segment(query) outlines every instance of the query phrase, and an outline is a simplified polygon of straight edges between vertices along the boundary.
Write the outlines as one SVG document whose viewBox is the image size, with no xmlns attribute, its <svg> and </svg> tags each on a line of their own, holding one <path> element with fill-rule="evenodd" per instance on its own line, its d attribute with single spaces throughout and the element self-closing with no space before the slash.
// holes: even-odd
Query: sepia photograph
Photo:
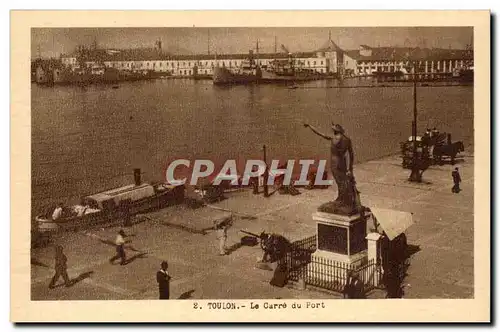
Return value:
<svg viewBox="0 0 500 332">
<path fill-rule="evenodd" d="M 481 250 L 482 276 L 478 276 L 477 226 L 478 154 L 483 154 L 480 172 L 489 184 L 489 130 L 478 128 L 477 112 L 483 113 L 481 120 L 489 129 L 489 80 L 478 81 L 488 94 L 478 97 L 477 31 L 473 24 L 372 25 L 360 24 L 285 25 L 235 26 L 192 25 L 166 26 L 110 26 L 106 24 L 29 26 L 29 48 L 23 50 L 30 65 L 31 84 L 23 83 L 28 101 L 24 126 L 28 126 L 26 192 L 22 193 L 23 221 L 13 215 L 12 224 L 26 224 L 24 259 L 29 256 L 29 265 L 10 274 L 27 274 L 23 292 L 34 305 L 82 302 L 87 304 L 128 300 L 120 303 L 182 303 L 195 322 L 197 314 L 223 314 L 234 311 L 249 319 L 245 311 L 287 312 L 290 316 L 335 310 L 354 299 L 377 307 L 421 300 L 478 300 L 477 278 L 489 278 L 489 240 Z M 480 220 L 483 236 L 489 239 L 489 219 Z M 489 196 L 483 197 L 483 216 L 489 217 Z M 482 300 L 483 317 L 489 317 L 488 301 Z M 478 152 L 478 130 L 487 135 L 481 137 L 482 151 Z M 489 32 L 489 14 L 481 16 Z M 487 107 L 476 108 L 480 97 Z M 489 283 L 484 290 L 489 297 Z"/>
</svg>

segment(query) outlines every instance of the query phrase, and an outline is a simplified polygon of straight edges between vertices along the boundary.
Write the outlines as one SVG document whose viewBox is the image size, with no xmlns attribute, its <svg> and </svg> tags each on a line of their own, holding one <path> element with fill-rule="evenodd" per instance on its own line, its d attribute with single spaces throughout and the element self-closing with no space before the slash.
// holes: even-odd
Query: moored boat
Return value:
<svg viewBox="0 0 500 332">
<path fill-rule="evenodd" d="M 249 83 L 258 82 L 262 76 L 262 71 L 260 67 L 256 63 L 253 58 L 253 54 L 250 52 L 249 58 L 242 62 L 241 66 L 235 68 L 231 68 L 216 66 L 213 70 L 213 84 L 219 85 L 228 84 L 244 84 Z"/>
<path fill-rule="evenodd" d="M 305 68 L 295 65 L 294 59 L 290 57 L 289 59 L 277 59 L 270 62 L 269 67 L 262 71 L 262 77 L 260 80 L 261 83 L 272 83 L 289 82 L 308 81 L 317 80 L 325 78 L 325 76 L 318 73 L 313 70 Z"/>
<path fill-rule="evenodd" d="M 219 85 L 228 84 L 241 84 L 258 82 L 261 76 L 260 69 L 256 69 L 252 71 L 232 71 L 224 67 L 215 67 L 213 73 L 213 84 Z"/>
<path fill-rule="evenodd" d="M 62 208 L 61 216 L 54 221 L 52 217 L 55 207 L 46 208 L 44 212 L 34 218 L 37 224 L 37 230 L 41 233 L 48 233 L 63 230 L 75 230 L 89 226 L 107 223 L 119 218 L 123 218 L 125 214 L 133 215 L 151 210 L 160 209 L 164 207 L 182 202 L 184 198 L 184 184 L 151 183 L 139 183 L 132 184 L 98 193 L 84 197 L 80 204 Z"/>
</svg>

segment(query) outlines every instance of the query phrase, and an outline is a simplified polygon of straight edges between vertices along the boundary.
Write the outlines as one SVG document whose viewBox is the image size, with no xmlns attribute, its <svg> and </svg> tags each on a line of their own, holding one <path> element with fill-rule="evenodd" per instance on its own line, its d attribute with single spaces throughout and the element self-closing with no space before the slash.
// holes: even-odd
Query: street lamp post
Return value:
<svg viewBox="0 0 500 332">
<path fill-rule="evenodd" d="M 269 177 L 267 161 L 266 150 L 266 145 L 263 145 L 263 160 L 266 166 L 265 168 L 263 180 L 264 197 L 269 197 L 268 184 L 268 177 Z"/>
<path fill-rule="evenodd" d="M 420 164 L 420 159 L 418 155 L 417 146 L 417 107 L 416 90 L 416 86 L 417 74 L 415 60 L 413 63 L 413 110 L 412 133 L 413 148 L 412 161 L 412 170 L 408 181 L 415 182 L 421 182 Z"/>
</svg>

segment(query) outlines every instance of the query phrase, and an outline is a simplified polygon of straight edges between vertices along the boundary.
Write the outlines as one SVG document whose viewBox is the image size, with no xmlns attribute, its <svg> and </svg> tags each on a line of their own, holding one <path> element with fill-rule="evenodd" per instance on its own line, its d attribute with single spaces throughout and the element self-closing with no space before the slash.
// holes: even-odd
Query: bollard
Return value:
<svg viewBox="0 0 500 332">
<path fill-rule="evenodd" d="M 134 171 L 134 181 L 136 186 L 142 185 L 141 184 L 141 169 L 139 168 L 135 168 Z"/>
<path fill-rule="evenodd" d="M 305 279 L 301 277 L 299 277 L 297 284 L 298 284 L 298 288 L 301 290 L 306 290 L 306 286 Z"/>
</svg>

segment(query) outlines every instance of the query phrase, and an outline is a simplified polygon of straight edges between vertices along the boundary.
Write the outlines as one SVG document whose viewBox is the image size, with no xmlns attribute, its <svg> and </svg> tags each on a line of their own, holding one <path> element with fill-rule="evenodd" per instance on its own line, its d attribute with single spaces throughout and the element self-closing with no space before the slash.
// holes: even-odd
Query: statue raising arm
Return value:
<svg viewBox="0 0 500 332">
<path fill-rule="evenodd" d="M 304 127 L 309 128 L 316 134 L 321 137 L 327 140 L 331 140 L 333 138 L 329 136 L 324 134 L 319 131 L 314 127 L 306 123 L 305 122 Z"/>
</svg>

